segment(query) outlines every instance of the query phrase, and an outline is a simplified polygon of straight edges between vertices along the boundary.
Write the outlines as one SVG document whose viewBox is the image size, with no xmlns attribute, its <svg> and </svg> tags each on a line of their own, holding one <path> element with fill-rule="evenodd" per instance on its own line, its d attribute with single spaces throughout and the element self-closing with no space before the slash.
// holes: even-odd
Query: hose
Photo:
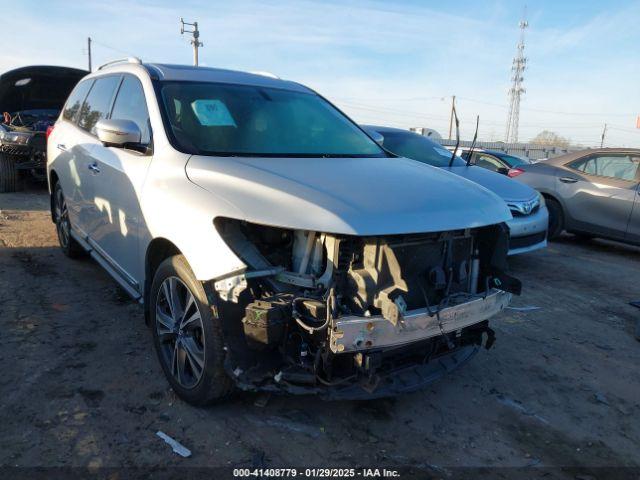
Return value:
<svg viewBox="0 0 640 480">
<path fill-rule="evenodd" d="M 294 299 L 293 304 L 293 315 L 298 325 L 306 331 L 312 334 L 321 331 L 326 330 L 330 323 L 333 317 L 333 311 L 335 307 L 335 288 L 331 286 L 326 301 L 326 318 L 324 323 L 318 327 L 308 326 L 302 319 L 302 315 L 296 310 L 296 302 L 306 299 L 302 297 Z"/>
</svg>

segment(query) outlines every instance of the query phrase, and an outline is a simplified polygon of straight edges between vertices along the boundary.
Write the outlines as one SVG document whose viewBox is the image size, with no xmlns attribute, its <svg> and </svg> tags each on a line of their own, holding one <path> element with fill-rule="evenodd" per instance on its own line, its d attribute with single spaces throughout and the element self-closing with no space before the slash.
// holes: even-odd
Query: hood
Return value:
<svg viewBox="0 0 640 480">
<path fill-rule="evenodd" d="M 192 156 L 186 165 L 186 173 L 190 180 L 230 204 L 243 214 L 242 220 L 279 227 L 361 236 L 429 232 L 477 227 L 509 221 L 512 217 L 503 200 L 489 191 L 448 172 L 406 158 L 252 158 Z"/>
<path fill-rule="evenodd" d="M 43 109 L 60 111 L 72 89 L 80 79 L 89 73 L 88 71 L 65 67 L 49 66 L 31 66 L 12 70 L 0 75 L 0 112 L 8 112 L 13 113 L 18 111 Z"/>
<path fill-rule="evenodd" d="M 482 186 L 499 196 L 506 201 L 528 201 L 538 196 L 537 192 L 530 187 L 514 180 L 508 177 L 481 167 L 470 165 L 472 166 L 465 166 L 443 167 L 444 169 Z"/>
</svg>

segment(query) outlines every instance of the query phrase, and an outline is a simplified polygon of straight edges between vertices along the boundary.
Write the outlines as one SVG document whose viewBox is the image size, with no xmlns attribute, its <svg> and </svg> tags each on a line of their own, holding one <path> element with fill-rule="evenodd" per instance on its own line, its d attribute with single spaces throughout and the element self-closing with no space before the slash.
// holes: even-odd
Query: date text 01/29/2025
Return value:
<svg viewBox="0 0 640 480">
<path fill-rule="evenodd" d="M 297 477 L 306 478 L 354 478 L 358 477 L 365 478 L 399 478 L 400 474 L 397 470 L 382 468 L 362 468 L 358 469 L 352 468 L 308 468 L 304 469 L 288 468 L 238 468 L 233 470 L 233 476 L 237 478 L 252 477 L 293 478 Z"/>
</svg>

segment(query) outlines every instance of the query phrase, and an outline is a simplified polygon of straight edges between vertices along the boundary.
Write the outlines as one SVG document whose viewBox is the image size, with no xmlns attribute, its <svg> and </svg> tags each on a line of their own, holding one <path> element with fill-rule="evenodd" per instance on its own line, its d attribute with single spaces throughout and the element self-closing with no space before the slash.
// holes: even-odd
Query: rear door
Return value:
<svg viewBox="0 0 640 480">
<path fill-rule="evenodd" d="M 144 273 L 140 271 L 139 250 L 141 232 L 146 231 L 139 200 L 148 169 L 152 159 L 152 140 L 147 103 L 141 82 L 135 76 L 125 74 L 119 87 L 109 118 L 121 120 L 130 120 L 136 123 L 142 133 L 141 144 L 127 148 L 107 147 L 101 144 L 92 151 L 92 158 L 99 171 L 96 175 L 96 199 L 100 199 L 106 207 L 99 211 L 96 225 L 92 232 L 92 239 L 100 253 L 134 288 L 139 289 L 139 282 Z"/>
<path fill-rule="evenodd" d="M 82 223 L 81 210 L 92 194 L 81 179 L 78 164 L 83 163 L 90 150 L 94 146 L 93 139 L 86 133 L 78 129 L 76 124 L 84 101 L 93 84 L 93 80 L 89 79 L 79 83 L 71 93 L 62 111 L 61 118 L 56 124 L 50 140 L 47 158 L 47 163 L 55 170 L 64 193 L 69 214 L 70 221 L 77 231 Z"/>
<path fill-rule="evenodd" d="M 638 183 L 637 177 L 639 158 L 634 155 L 623 153 L 592 154 L 571 162 L 558 170 L 557 183 L 557 190 L 564 201 L 567 217 L 567 227 L 621 239 L 625 237 L 634 205 Z"/>
</svg>

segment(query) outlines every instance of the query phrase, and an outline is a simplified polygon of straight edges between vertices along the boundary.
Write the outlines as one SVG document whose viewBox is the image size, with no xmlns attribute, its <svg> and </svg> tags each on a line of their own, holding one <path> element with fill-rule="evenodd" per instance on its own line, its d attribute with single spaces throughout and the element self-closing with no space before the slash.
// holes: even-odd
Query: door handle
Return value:
<svg viewBox="0 0 640 480">
<path fill-rule="evenodd" d="M 66 145 L 62 144 L 57 144 L 57 148 L 62 151 L 66 151 L 67 149 Z"/>
<path fill-rule="evenodd" d="M 88 169 L 95 173 L 100 173 L 100 170 L 96 163 L 93 163 L 88 165 Z"/>
<path fill-rule="evenodd" d="M 560 177 L 559 180 L 560 181 L 564 183 L 575 183 L 579 180 L 578 179 L 571 177 Z"/>
</svg>

